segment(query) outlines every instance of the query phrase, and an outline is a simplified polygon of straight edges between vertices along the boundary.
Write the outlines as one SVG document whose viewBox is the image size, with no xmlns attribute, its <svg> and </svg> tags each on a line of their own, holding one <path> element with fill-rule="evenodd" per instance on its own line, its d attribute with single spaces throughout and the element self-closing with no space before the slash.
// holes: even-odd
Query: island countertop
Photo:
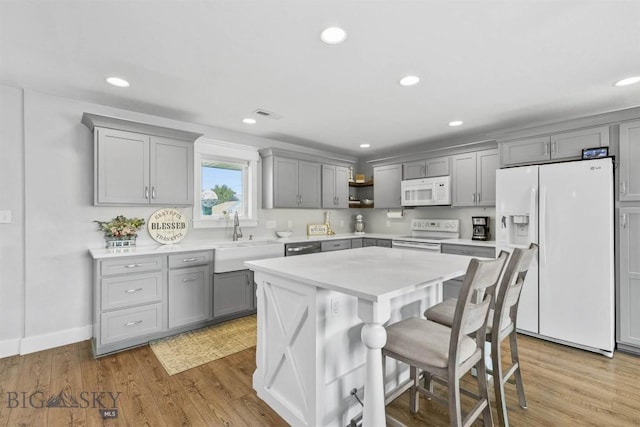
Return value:
<svg viewBox="0 0 640 427">
<path fill-rule="evenodd" d="M 336 251 L 290 257 L 250 261 L 244 263 L 251 270 L 275 274 L 321 288 L 339 292 L 365 300 L 376 302 L 393 298 L 419 288 L 435 281 L 439 282 L 464 275 L 472 257 L 419 251 L 403 250 L 379 247 L 367 247 L 341 251 Z"/>
</svg>

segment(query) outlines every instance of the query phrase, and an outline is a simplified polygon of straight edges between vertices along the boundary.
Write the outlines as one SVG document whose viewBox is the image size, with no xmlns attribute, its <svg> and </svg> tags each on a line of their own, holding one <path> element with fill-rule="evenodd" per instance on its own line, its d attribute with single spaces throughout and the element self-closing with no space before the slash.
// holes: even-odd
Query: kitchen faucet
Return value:
<svg viewBox="0 0 640 427">
<path fill-rule="evenodd" d="M 237 210 L 234 214 L 234 224 L 233 235 L 232 237 L 233 241 L 237 241 L 238 239 L 243 237 L 241 229 L 239 226 L 240 225 Z"/>
</svg>

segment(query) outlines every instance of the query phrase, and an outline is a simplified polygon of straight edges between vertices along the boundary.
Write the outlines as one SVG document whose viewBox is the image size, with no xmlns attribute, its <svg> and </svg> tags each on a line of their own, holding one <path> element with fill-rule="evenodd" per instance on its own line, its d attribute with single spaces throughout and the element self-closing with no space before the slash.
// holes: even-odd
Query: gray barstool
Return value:
<svg viewBox="0 0 640 427">
<path fill-rule="evenodd" d="M 387 342 L 383 349 L 383 367 L 388 356 L 410 365 L 410 378 L 398 387 L 387 396 L 386 404 L 410 388 L 410 411 L 416 413 L 419 408 L 419 393 L 423 393 L 429 398 L 448 405 L 452 426 L 469 425 L 482 414 L 485 427 L 492 425 L 491 411 L 488 396 L 484 353 L 483 349 L 489 310 L 494 297 L 495 289 L 509 254 L 503 253 L 495 260 L 471 260 L 454 310 L 453 321 L 450 327 L 428 320 L 415 317 L 400 321 L 387 327 Z M 479 395 L 460 389 L 460 378 L 476 366 Z M 460 401 L 461 391 L 474 397 L 477 401 L 476 405 L 463 419 Z M 448 385 L 448 400 L 443 399 L 433 393 L 431 379 Z M 423 371 L 428 381 L 428 387 L 419 386 L 419 369 Z M 471 297 L 475 294 L 483 295 L 479 300 Z M 391 419 L 395 424 L 400 422 Z"/>
<path fill-rule="evenodd" d="M 515 373 L 515 382 L 521 408 L 527 408 L 518 355 L 516 325 L 519 300 L 524 282 L 530 265 L 536 254 L 538 246 L 532 243 L 528 249 L 515 249 L 506 267 L 496 295 L 494 307 L 489 315 L 486 338 L 491 344 L 492 373 L 494 377 L 494 389 L 499 421 L 501 426 L 508 426 L 508 419 L 504 389 L 504 385 Z M 443 325 L 452 325 L 458 300 L 450 299 L 436 305 L 425 311 L 425 317 L 430 320 Z M 509 337 L 512 366 L 507 372 L 503 374 L 501 359 L 501 350 L 500 343 Z M 498 328 L 492 327 L 499 324 Z"/>
</svg>

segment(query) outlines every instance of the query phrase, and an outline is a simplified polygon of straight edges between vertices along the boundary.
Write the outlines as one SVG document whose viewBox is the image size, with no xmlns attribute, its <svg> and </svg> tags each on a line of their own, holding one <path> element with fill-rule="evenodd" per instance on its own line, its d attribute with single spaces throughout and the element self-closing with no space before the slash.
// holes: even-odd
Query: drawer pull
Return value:
<svg viewBox="0 0 640 427">
<path fill-rule="evenodd" d="M 142 320 L 138 320 L 136 321 L 132 321 L 127 323 L 126 322 L 124 326 L 128 327 L 133 326 L 134 326 L 143 322 Z"/>
<path fill-rule="evenodd" d="M 137 288 L 133 289 L 129 289 L 124 291 L 126 293 L 131 293 L 138 292 L 143 290 L 143 288 Z"/>
<path fill-rule="evenodd" d="M 188 259 L 184 259 L 181 261 L 186 262 L 194 262 L 198 260 L 197 258 L 186 258 Z"/>
<path fill-rule="evenodd" d="M 135 268 L 140 267 L 143 265 L 141 264 L 130 264 L 128 265 L 124 265 L 125 268 Z"/>
<path fill-rule="evenodd" d="M 197 277 L 193 277 L 191 278 L 187 278 L 183 279 L 183 282 L 192 282 L 197 280 Z"/>
</svg>

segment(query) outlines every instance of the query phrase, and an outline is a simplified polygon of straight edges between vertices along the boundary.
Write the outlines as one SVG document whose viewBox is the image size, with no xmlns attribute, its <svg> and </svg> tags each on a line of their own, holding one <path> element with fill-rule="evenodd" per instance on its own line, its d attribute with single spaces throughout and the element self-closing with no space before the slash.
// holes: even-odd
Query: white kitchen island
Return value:
<svg viewBox="0 0 640 427">
<path fill-rule="evenodd" d="M 253 377 L 253 385 L 259 396 L 292 426 L 345 426 L 362 410 L 350 393 L 353 388 L 358 389 L 361 398 L 364 385 L 364 399 L 363 426 L 385 426 L 384 388 L 388 390 L 408 377 L 408 369 L 389 360 L 383 384 L 381 349 L 386 341 L 385 323 L 413 316 L 421 316 L 425 309 L 442 300 L 442 282 L 464 274 L 471 258 L 465 256 L 378 247 L 367 247 L 349 250 L 245 262 L 246 266 L 255 272 L 258 322 L 256 361 L 257 368 Z"/>
</svg>

